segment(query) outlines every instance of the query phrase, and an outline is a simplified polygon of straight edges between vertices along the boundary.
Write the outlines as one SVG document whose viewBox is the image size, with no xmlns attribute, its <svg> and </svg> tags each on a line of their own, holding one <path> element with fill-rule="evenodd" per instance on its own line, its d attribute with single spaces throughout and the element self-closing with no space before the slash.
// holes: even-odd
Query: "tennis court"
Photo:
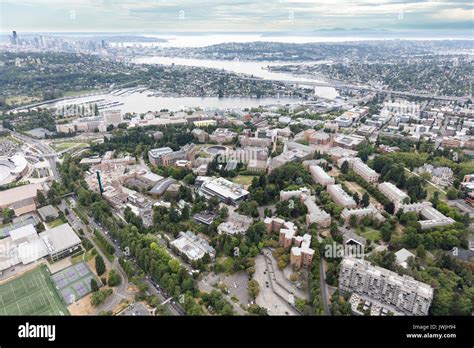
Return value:
<svg viewBox="0 0 474 348">
<path fill-rule="evenodd" d="M 90 286 L 91 280 L 94 276 L 88 267 L 84 262 L 80 262 L 80 263 L 73 265 L 58 272 L 52 275 L 52 279 L 57 290 L 61 295 L 65 304 L 69 305 L 91 292 L 91 288 Z"/>
<path fill-rule="evenodd" d="M 4 284 L 0 285 L 0 315 L 69 315 L 68 311 L 62 302 L 51 281 L 49 273 L 45 266 L 43 265 L 18 277 Z"/>
</svg>

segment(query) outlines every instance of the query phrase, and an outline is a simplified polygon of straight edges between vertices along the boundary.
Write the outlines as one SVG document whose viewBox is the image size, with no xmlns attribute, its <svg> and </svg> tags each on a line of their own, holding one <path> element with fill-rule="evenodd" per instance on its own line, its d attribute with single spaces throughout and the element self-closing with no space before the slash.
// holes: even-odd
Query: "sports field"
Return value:
<svg viewBox="0 0 474 348">
<path fill-rule="evenodd" d="M 69 315 L 67 309 L 61 300 L 53 285 L 45 265 L 37 268 L 24 274 L 19 277 L 4 284 L 0 285 L 0 315 Z"/>
</svg>

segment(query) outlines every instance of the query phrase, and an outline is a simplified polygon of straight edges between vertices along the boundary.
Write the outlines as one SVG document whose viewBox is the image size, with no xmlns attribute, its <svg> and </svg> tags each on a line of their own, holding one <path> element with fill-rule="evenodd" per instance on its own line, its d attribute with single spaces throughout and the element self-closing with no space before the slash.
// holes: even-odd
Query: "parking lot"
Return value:
<svg viewBox="0 0 474 348">
<path fill-rule="evenodd" d="M 260 306 L 267 308 L 269 315 L 298 315 L 295 311 L 287 301 L 285 301 L 279 296 L 275 293 L 272 287 L 272 282 L 267 265 L 265 259 L 263 255 L 258 255 L 255 259 L 255 267 L 256 271 L 254 275 L 254 279 L 260 284 L 260 292 L 256 299 L 256 303 Z"/>
</svg>

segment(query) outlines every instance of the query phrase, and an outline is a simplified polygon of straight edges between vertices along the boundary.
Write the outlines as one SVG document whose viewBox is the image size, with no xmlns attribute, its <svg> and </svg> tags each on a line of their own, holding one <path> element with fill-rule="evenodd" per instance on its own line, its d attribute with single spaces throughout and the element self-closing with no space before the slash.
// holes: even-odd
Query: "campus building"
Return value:
<svg viewBox="0 0 474 348">
<path fill-rule="evenodd" d="M 64 224 L 38 234 L 33 224 L 29 224 L 10 231 L 9 236 L 0 240 L 0 249 L 3 251 L 0 256 L 0 272 L 17 265 L 21 264 L 25 265 L 36 261 L 48 256 L 52 261 L 56 261 L 62 258 L 74 253 L 80 249 L 81 241 L 69 224 Z"/>
<path fill-rule="evenodd" d="M 43 241 L 46 246 L 49 256 L 52 261 L 56 261 L 63 258 L 76 252 L 80 249 L 81 241 L 69 224 L 66 223 L 45 231 L 39 234 L 40 237 Z"/>
<path fill-rule="evenodd" d="M 343 222 L 348 223 L 351 217 L 352 216 L 356 216 L 358 223 L 364 217 L 374 218 L 375 219 L 379 221 L 384 221 L 385 219 L 383 216 L 375 206 L 370 203 L 367 207 L 351 209 L 344 208 L 342 212 L 341 213 L 341 218 L 345 221 Z"/>
<path fill-rule="evenodd" d="M 339 290 L 348 293 L 356 293 L 372 301 L 380 302 L 383 306 L 387 306 L 395 312 L 402 315 L 428 315 L 434 292 L 433 288 L 427 284 L 420 282 L 409 276 L 405 275 L 401 276 L 394 272 L 377 266 L 373 266 L 370 262 L 359 259 L 346 257 L 342 259 L 339 277 Z"/>
<path fill-rule="evenodd" d="M 371 183 L 376 182 L 377 182 L 379 178 L 379 174 L 376 172 L 371 168 L 364 163 L 361 159 L 357 157 L 352 157 L 354 158 L 343 158 L 338 161 L 338 166 L 341 167 L 345 160 L 349 163 L 349 168 L 353 170 L 356 174 L 360 175 L 364 180 Z"/>
<path fill-rule="evenodd" d="M 317 165 L 313 165 L 309 167 L 309 170 L 313 179 L 316 183 L 318 183 L 324 187 L 328 186 L 326 185 L 331 185 L 335 183 L 335 180 L 324 171 L 324 169 Z"/>
<path fill-rule="evenodd" d="M 185 255 L 189 261 L 195 261 L 203 258 L 206 253 L 210 256 L 212 261 L 215 257 L 216 253 L 214 248 L 210 246 L 208 242 L 204 239 L 196 235 L 190 231 L 185 232 L 180 232 L 178 238 L 171 242 L 171 245 L 176 248 L 180 255 Z"/>
<path fill-rule="evenodd" d="M 201 185 L 200 191 L 203 195 L 209 198 L 214 196 L 224 203 L 234 205 L 238 205 L 241 201 L 245 200 L 249 193 L 239 185 L 223 178 L 217 178 L 206 182 Z"/>
<path fill-rule="evenodd" d="M 335 203 L 340 206 L 347 208 L 355 208 L 357 205 L 355 201 L 349 194 L 344 191 L 341 185 L 337 184 L 338 185 L 328 185 L 327 187 L 327 191 L 329 194 L 334 203 Z"/>
<path fill-rule="evenodd" d="M 43 190 L 42 185 L 38 184 L 28 184 L 5 190 L 0 192 L 0 209 L 8 208 L 13 209 L 16 216 L 35 211 L 36 207 L 35 199 L 39 190 Z"/>
<path fill-rule="evenodd" d="M 422 203 L 406 204 L 402 204 L 399 209 L 405 212 L 415 212 L 420 215 L 422 219 L 418 221 L 420 223 L 422 231 L 423 230 L 438 227 L 448 226 L 456 222 L 451 218 L 446 216 L 432 206 L 431 202 L 420 202 Z"/>
<path fill-rule="evenodd" d="M 395 206 L 395 209 L 398 210 L 398 208 L 402 203 L 408 199 L 409 199 L 409 196 L 390 182 L 383 182 L 378 185 L 378 188 L 382 194 L 388 198 Z"/>
<path fill-rule="evenodd" d="M 308 234 L 301 236 L 297 236 L 294 241 L 295 246 L 291 247 L 290 258 L 290 264 L 293 269 L 299 270 L 302 268 L 309 268 L 312 262 L 314 254 L 314 250 L 310 248 L 311 242 L 311 236 Z"/>
</svg>

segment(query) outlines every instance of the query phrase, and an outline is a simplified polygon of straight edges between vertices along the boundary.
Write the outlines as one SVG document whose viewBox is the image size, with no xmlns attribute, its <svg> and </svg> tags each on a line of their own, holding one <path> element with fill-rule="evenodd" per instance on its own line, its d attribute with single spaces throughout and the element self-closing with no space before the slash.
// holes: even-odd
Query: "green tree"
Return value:
<svg viewBox="0 0 474 348">
<path fill-rule="evenodd" d="M 39 206 L 41 207 L 47 204 L 47 201 L 45 196 L 43 192 L 42 191 L 38 191 L 37 193 L 36 200 Z"/>
<path fill-rule="evenodd" d="M 453 200 L 458 198 L 459 194 L 459 193 L 456 189 L 452 188 L 449 188 L 447 191 L 447 195 L 446 195 L 449 200 Z"/>
<path fill-rule="evenodd" d="M 103 258 L 99 255 L 98 254 L 95 258 L 95 265 L 96 271 L 98 276 L 100 276 L 105 273 L 106 269 L 106 267 Z"/>
<path fill-rule="evenodd" d="M 366 192 L 365 191 L 362 197 L 361 203 L 362 207 L 367 207 L 370 203 L 370 197 L 368 193 Z"/>
<path fill-rule="evenodd" d="M 113 269 L 109 272 L 107 284 L 111 287 L 113 287 L 119 285 L 121 282 L 121 278 L 119 274 Z"/>
<path fill-rule="evenodd" d="M 346 160 L 342 163 L 341 168 L 341 173 L 343 174 L 347 174 L 349 171 L 349 164 L 347 160 Z"/>
<path fill-rule="evenodd" d="M 248 291 L 250 296 L 254 299 L 257 297 L 260 291 L 260 287 L 258 282 L 254 279 L 253 279 L 248 282 Z"/>
<path fill-rule="evenodd" d="M 98 283 L 97 282 L 95 278 L 91 278 L 90 283 L 91 291 L 94 292 L 98 291 L 99 289 Z"/>
</svg>

